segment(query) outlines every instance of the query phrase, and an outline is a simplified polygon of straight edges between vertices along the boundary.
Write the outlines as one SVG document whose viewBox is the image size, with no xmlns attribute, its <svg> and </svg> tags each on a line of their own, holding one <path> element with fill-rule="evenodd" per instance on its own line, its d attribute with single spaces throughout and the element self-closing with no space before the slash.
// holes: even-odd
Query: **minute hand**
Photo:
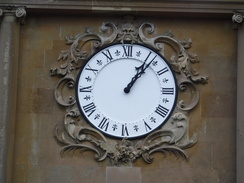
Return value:
<svg viewBox="0 0 244 183">
<path fill-rule="evenodd" d="M 150 65 L 155 58 L 156 56 L 147 64 L 146 63 L 146 59 L 144 62 L 141 66 L 137 67 L 136 68 L 137 73 L 135 75 L 124 89 L 125 94 L 126 93 L 129 93 L 130 91 L 130 90 L 134 84 L 137 80 L 137 79 L 141 77 L 141 75 L 145 73 L 145 71 Z"/>
</svg>

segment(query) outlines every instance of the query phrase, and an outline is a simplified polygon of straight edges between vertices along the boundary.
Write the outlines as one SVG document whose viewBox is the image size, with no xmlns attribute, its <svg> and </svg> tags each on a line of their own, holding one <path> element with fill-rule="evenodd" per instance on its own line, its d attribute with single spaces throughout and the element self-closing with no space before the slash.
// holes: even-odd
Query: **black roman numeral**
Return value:
<svg viewBox="0 0 244 183">
<path fill-rule="evenodd" d="M 150 56 L 152 52 L 150 51 L 146 59 L 145 58 L 145 63 L 149 57 Z"/>
<path fill-rule="evenodd" d="M 154 61 L 157 56 L 156 54 L 153 58 L 146 66 L 147 67 Z M 146 62 L 150 56 L 152 52 L 150 50 L 150 52 L 144 62 L 145 64 Z"/>
<path fill-rule="evenodd" d="M 106 131 L 107 131 L 109 124 L 109 123 L 108 119 L 104 117 L 98 126 L 98 127 L 105 130 Z M 104 129 L 104 128 L 105 128 L 106 129 Z"/>
<path fill-rule="evenodd" d="M 170 110 L 166 108 L 160 105 L 159 105 L 156 110 L 155 112 L 160 115 L 160 116 L 165 117 L 169 111 Z"/>
<path fill-rule="evenodd" d="M 106 52 L 102 52 L 107 58 L 110 62 L 113 58 L 109 50 L 107 48 Z"/>
<path fill-rule="evenodd" d="M 147 133 L 149 129 L 150 132 L 151 128 L 144 120 L 144 123 L 145 127 Z"/>
<path fill-rule="evenodd" d="M 158 75 L 161 75 L 168 71 L 169 71 L 167 67 L 164 68 L 158 71 L 157 72 Z"/>
<path fill-rule="evenodd" d="M 122 126 L 122 136 L 129 136 L 128 129 L 127 130 L 127 126 L 128 125 L 124 124 Z"/>
<path fill-rule="evenodd" d="M 89 117 L 96 109 L 96 107 L 94 103 L 92 103 L 94 102 L 90 103 L 84 106 L 83 107 L 85 113 L 89 113 L 87 116 Z"/>
<path fill-rule="evenodd" d="M 132 48 L 134 47 L 130 46 L 127 46 L 123 45 L 124 53 L 122 56 L 124 57 L 124 56 L 128 57 L 132 57 Z"/>
<path fill-rule="evenodd" d="M 91 71 L 96 75 L 98 71 L 97 69 L 92 68 L 88 65 L 89 66 L 84 69 L 87 70 Z"/>
<path fill-rule="evenodd" d="M 81 89 L 78 91 L 83 92 L 91 92 L 92 90 L 92 86 L 88 86 L 88 87 L 79 88 Z"/>
<path fill-rule="evenodd" d="M 174 93 L 174 88 L 162 88 L 162 94 L 171 95 L 175 94 Z"/>
</svg>

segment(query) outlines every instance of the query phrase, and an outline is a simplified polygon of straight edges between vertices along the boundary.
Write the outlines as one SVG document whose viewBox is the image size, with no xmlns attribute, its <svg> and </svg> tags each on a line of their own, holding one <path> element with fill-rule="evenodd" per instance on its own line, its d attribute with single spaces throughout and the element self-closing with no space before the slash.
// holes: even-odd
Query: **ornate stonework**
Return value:
<svg viewBox="0 0 244 183">
<path fill-rule="evenodd" d="M 3 16 L 7 15 L 11 15 L 16 17 L 19 18 L 20 18 L 20 23 L 23 24 L 24 24 L 25 19 L 26 15 L 26 11 L 24 7 L 7 6 L 6 6 L 4 7 L 0 7 L 0 19 Z"/>
<path fill-rule="evenodd" d="M 189 138 L 189 112 L 198 104 L 199 98 L 199 93 L 196 84 L 206 84 L 208 79 L 206 76 L 200 76 L 192 67 L 192 65 L 199 62 L 198 56 L 187 52 L 192 43 L 191 39 L 182 41 L 179 41 L 174 38 L 172 32 L 168 31 L 158 36 L 154 36 L 155 26 L 151 23 L 145 22 L 141 24 L 135 21 L 133 17 L 128 16 L 118 25 L 112 22 L 104 22 L 100 28 L 100 33 L 96 33 L 90 28 L 86 28 L 85 32 L 72 37 L 66 37 L 66 44 L 71 46 L 69 49 L 61 52 L 58 58 L 62 63 L 59 67 L 50 69 L 51 76 L 59 76 L 60 79 L 55 90 L 55 98 L 58 103 L 66 109 L 64 120 L 64 130 L 60 131 L 57 126 L 55 133 L 55 137 L 63 146 L 61 153 L 62 154 L 66 151 L 73 151 L 77 150 L 84 151 L 94 151 L 96 161 L 102 161 L 109 157 L 113 165 L 131 165 L 137 158 L 141 158 L 149 164 L 153 161 L 152 153 L 160 152 L 166 155 L 166 153 L 172 153 L 181 158 L 188 159 L 185 149 L 192 147 L 197 141 L 196 134 Z M 188 103 L 180 96 L 174 112 L 165 125 L 143 138 L 137 139 L 123 139 L 121 140 L 109 138 L 87 124 L 82 117 L 78 109 L 74 92 L 74 88 L 78 71 L 92 53 L 104 46 L 115 42 L 128 43 L 142 43 L 155 49 L 162 54 L 165 43 L 174 49 L 174 53 L 169 61 L 176 75 L 178 88 L 182 93 L 186 92 L 191 94 L 191 99 Z M 68 90 L 72 92 L 63 92 Z"/>
<path fill-rule="evenodd" d="M 244 17 L 244 13 L 236 12 L 234 12 L 232 17 L 233 27 L 235 29 L 236 29 L 238 28 L 238 24 L 241 24 L 243 21 Z"/>
</svg>

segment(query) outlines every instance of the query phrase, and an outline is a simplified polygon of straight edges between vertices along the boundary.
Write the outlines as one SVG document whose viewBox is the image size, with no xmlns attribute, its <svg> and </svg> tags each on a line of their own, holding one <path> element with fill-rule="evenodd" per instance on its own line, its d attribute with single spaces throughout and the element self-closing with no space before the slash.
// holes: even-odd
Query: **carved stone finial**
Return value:
<svg viewBox="0 0 244 183">
<path fill-rule="evenodd" d="M 233 28 L 236 29 L 238 28 L 238 24 L 241 24 L 243 22 L 244 14 L 244 13 L 234 12 L 234 13 L 232 17 L 233 24 Z"/>
</svg>

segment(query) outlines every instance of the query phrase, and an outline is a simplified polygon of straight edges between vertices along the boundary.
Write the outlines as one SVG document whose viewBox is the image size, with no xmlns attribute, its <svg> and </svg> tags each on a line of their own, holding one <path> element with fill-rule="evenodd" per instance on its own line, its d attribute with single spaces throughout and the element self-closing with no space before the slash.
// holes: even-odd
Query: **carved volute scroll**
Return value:
<svg viewBox="0 0 244 183">
<path fill-rule="evenodd" d="M 242 12 L 234 12 L 232 18 L 233 25 L 233 29 L 237 29 L 239 24 L 241 24 L 243 21 L 244 17 L 244 13 Z"/>
<path fill-rule="evenodd" d="M 0 21 L 1 23 L 1 18 L 4 16 L 9 16 L 7 15 L 14 16 L 19 19 L 21 24 L 24 24 L 25 23 L 26 11 L 24 7 L 7 6 L 2 7 L 0 5 Z"/>
<path fill-rule="evenodd" d="M 189 126 L 189 112 L 198 104 L 199 98 L 199 93 L 197 88 L 197 84 L 206 84 L 208 79 L 206 76 L 200 76 L 192 67 L 192 65 L 199 62 L 198 57 L 188 52 L 188 50 L 191 46 L 191 39 L 187 41 L 179 41 L 174 38 L 172 32 L 168 31 L 161 35 L 153 37 L 155 28 L 153 24 L 145 22 L 141 24 L 137 23 L 132 17 L 125 17 L 124 21 L 118 25 L 111 22 L 104 22 L 100 28 L 100 33 L 96 33 L 90 28 L 86 28 L 85 32 L 72 37 L 66 37 L 66 44 L 71 46 L 69 49 L 61 52 L 57 59 L 63 63 L 57 68 L 52 68 L 50 71 L 51 76 L 59 76 L 60 78 L 55 90 L 55 98 L 58 103 L 66 109 L 64 120 L 64 124 L 65 130 L 60 132 L 56 127 L 55 135 L 56 139 L 63 145 L 61 152 L 76 150 L 85 151 L 94 151 L 96 161 L 102 161 L 109 158 L 114 165 L 131 165 L 136 159 L 141 157 L 145 162 L 150 163 L 153 161 L 152 153 L 160 152 L 166 155 L 166 153 L 172 153 L 181 158 L 188 159 L 185 149 L 192 147 L 198 141 L 195 134 L 190 139 L 188 130 Z M 139 43 L 147 45 L 157 50 L 162 54 L 164 43 L 172 47 L 175 53 L 169 61 L 176 75 L 177 79 L 178 89 L 183 92 L 187 92 L 191 93 L 191 101 L 186 102 L 179 97 L 178 103 L 172 115 L 167 122 L 159 129 L 142 138 L 130 140 L 131 139 L 124 139 L 120 140 L 111 138 L 104 135 L 100 132 L 87 124 L 81 123 L 82 117 L 77 106 L 74 94 L 69 95 L 62 91 L 68 89 L 74 91 L 74 87 L 76 80 L 77 72 L 91 54 L 103 46 L 116 42 L 127 43 Z M 86 50 L 85 45 L 89 42 L 92 46 L 92 50 Z"/>
</svg>

